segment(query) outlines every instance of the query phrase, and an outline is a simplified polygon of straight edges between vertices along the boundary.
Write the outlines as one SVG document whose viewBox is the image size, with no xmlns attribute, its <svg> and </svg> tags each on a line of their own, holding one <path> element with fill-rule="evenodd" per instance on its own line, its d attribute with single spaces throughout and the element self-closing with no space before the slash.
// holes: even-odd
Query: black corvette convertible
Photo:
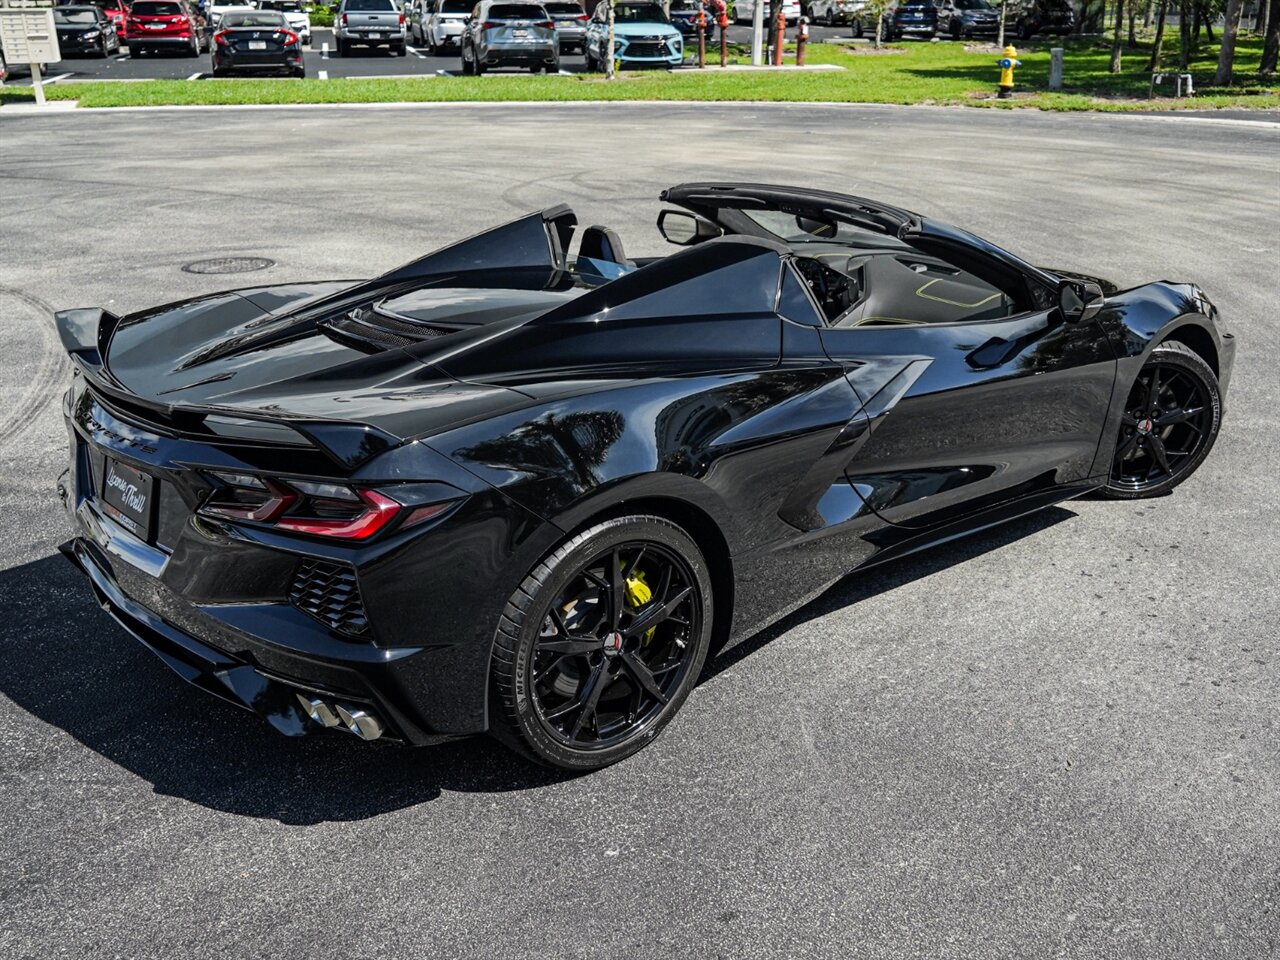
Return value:
<svg viewBox="0 0 1280 960">
<path fill-rule="evenodd" d="M 72 465 L 58 485 L 76 532 L 64 548 L 110 614 L 189 682 L 258 714 L 289 736 L 325 727 L 416 744 L 488 730 L 529 757 L 561 768 L 590 769 L 622 759 L 655 737 L 691 691 L 708 655 L 796 607 L 848 573 L 1092 491 L 1123 499 L 1164 494 L 1188 477 L 1211 451 L 1235 348 L 1213 305 L 1195 285 L 1162 281 L 1123 291 L 1098 280 L 1040 269 L 966 232 L 888 205 L 819 190 L 698 182 L 667 189 L 658 229 L 681 250 L 661 259 L 629 260 L 613 230 L 583 227 L 565 206 L 530 214 L 370 280 L 259 287 L 199 298 L 121 317 L 96 308 L 65 311 L 56 320 L 76 371 L 65 401 Z"/>
</svg>

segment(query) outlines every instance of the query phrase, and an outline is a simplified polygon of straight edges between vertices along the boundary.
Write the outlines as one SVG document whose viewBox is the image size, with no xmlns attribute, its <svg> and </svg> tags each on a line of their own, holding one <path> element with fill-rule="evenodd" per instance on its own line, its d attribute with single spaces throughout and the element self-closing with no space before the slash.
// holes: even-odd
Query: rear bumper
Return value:
<svg viewBox="0 0 1280 960">
<path fill-rule="evenodd" d="M 192 45 L 192 35 L 180 36 L 159 36 L 148 34 L 131 34 L 126 37 L 126 44 L 136 47 L 161 48 L 168 47 L 190 49 Z"/>
<path fill-rule="evenodd" d="M 485 65 L 504 63 L 539 64 L 554 62 L 558 57 L 559 41 L 547 41 L 535 43 L 486 44 L 482 58 Z"/>
<path fill-rule="evenodd" d="M 303 62 L 302 53 L 300 51 L 293 53 L 272 53 L 256 55 L 244 54 L 215 54 L 212 61 L 215 69 L 251 72 L 260 72 L 301 69 Z"/>
</svg>

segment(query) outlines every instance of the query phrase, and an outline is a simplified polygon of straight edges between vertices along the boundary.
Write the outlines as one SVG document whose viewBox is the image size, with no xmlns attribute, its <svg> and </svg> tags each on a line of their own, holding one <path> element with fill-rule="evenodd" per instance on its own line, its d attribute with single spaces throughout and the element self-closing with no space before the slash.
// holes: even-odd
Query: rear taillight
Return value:
<svg viewBox="0 0 1280 960">
<path fill-rule="evenodd" d="M 229 31 L 224 31 L 214 34 L 213 39 L 216 45 L 221 46 L 226 46 L 229 42 Z"/>
<path fill-rule="evenodd" d="M 445 500 L 440 499 L 440 484 L 433 485 L 433 495 L 423 497 L 407 496 L 404 502 L 378 490 L 329 482 L 273 478 L 211 470 L 210 477 L 218 484 L 199 512 L 207 516 L 264 524 L 291 533 L 348 540 L 364 540 L 398 522 L 401 527 L 413 525 L 440 514 L 455 501 L 452 488 L 446 488 Z"/>
<path fill-rule="evenodd" d="M 574 18 L 580 22 L 586 22 L 589 20 L 589 16 L 584 15 Z"/>
<path fill-rule="evenodd" d="M 405 17 L 403 13 L 402 12 L 399 16 L 399 23 L 402 27 L 405 22 Z"/>
<path fill-rule="evenodd" d="M 285 46 L 294 45 L 299 42 L 299 36 L 291 31 L 280 31 L 280 34 L 283 38 L 283 43 Z"/>
<path fill-rule="evenodd" d="M 552 21 L 547 21 L 535 24 L 537 26 L 549 29 L 554 29 L 556 24 Z"/>
<path fill-rule="evenodd" d="M 345 28 L 348 24 L 348 15 L 344 13 L 341 17 L 341 25 Z"/>
<path fill-rule="evenodd" d="M 484 21 L 481 25 L 481 29 L 485 30 L 497 28 L 503 26 L 502 22 L 492 21 Z"/>
</svg>

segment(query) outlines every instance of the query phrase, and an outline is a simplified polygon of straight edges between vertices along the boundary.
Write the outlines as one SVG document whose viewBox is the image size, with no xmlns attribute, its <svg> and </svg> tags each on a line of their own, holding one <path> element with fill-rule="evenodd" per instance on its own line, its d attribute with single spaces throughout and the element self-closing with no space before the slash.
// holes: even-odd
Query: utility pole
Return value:
<svg viewBox="0 0 1280 960">
<path fill-rule="evenodd" d="M 757 66 L 763 66 L 764 15 L 764 0 L 754 0 L 752 27 L 753 31 L 752 42 L 752 65 Z"/>
<path fill-rule="evenodd" d="M 608 33 L 607 46 L 606 78 L 610 80 L 615 79 L 615 61 L 616 57 L 615 42 L 615 9 L 614 0 L 603 0 L 608 3 L 607 16 Z"/>
</svg>

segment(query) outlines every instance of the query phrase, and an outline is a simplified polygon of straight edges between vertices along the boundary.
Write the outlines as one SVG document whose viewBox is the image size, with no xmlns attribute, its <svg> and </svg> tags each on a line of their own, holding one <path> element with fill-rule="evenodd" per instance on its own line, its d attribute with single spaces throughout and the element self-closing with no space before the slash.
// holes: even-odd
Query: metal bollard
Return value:
<svg viewBox="0 0 1280 960">
<path fill-rule="evenodd" d="M 1011 44 L 1004 48 L 1003 55 L 996 63 L 1000 68 L 998 99 L 1007 99 L 1011 97 L 1014 84 L 1014 71 L 1016 67 L 1021 65 L 1021 61 L 1016 59 L 1017 51 Z"/>
<path fill-rule="evenodd" d="M 773 30 L 773 47 L 772 66 L 782 66 L 783 47 L 785 40 L 785 11 L 783 5 L 779 2 Z"/>
<path fill-rule="evenodd" d="M 807 17 L 801 17 L 798 22 L 796 41 L 796 66 L 803 66 L 805 61 L 805 53 L 808 40 L 809 30 Z"/>
<path fill-rule="evenodd" d="M 1049 89 L 1052 91 L 1061 91 L 1063 83 L 1063 68 L 1064 48 L 1051 48 L 1051 59 L 1049 79 Z"/>
<path fill-rule="evenodd" d="M 697 65 L 699 69 L 705 68 L 706 48 L 706 36 L 705 36 L 707 21 L 705 10 L 699 9 L 696 21 L 698 40 L 698 58 Z"/>
<path fill-rule="evenodd" d="M 728 64 L 727 49 L 727 31 L 729 23 L 727 15 L 727 8 L 723 0 L 714 0 L 718 7 L 719 13 L 717 20 L 720 33 L 720 64 L 721 68 L 726 68 Z"/>
</svg>

